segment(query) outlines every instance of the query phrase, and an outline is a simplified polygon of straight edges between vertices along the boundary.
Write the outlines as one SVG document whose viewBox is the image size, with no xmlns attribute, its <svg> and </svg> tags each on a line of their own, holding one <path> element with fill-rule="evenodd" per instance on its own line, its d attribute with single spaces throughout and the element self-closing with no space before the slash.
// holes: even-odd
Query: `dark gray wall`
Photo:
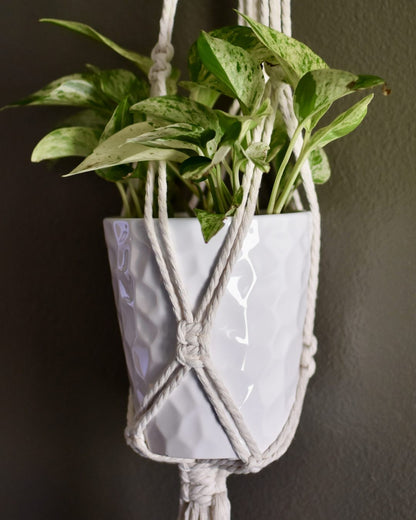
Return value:
<svg viewBox="0 0 416 520">
<path fill-rule="evenodd" d="M 317 372 L 310 384 L 298 432 L 288 454 L 256 476 L 230 477 L 229 487 L 235 519 L 330 520 L 410 520 L 415 518 L 416 473 L 416 358 L 415 339 L 416 179 L 413 159 L 415 147 L 415 66 L 414 23 L 416 11 L 414 0 L 315 0 L 307 2 L 294 1 L 294 34 L 309 44 L 333 66 L 385 76 L 394 91 L 390 98 L 376 97 L 367 120 L 357 132 L 329 148 L 334 178 L 319 190 L 323 221 L 322 263 L 316 330 L 320 345 Z M 175 519 L 178 488 L 176 468 L 140 459 L 125 446 L 123 438 L 127 392 L 127 381 L 114 310 L 101 225 L 102 217 L 116 213 L 120 205 L 114 188 L 88 175 L 61 180 L 57 170 L 29 163 L 31 149 L 63 111 L 31 108 L 0 113 L 2 171 L 0 214 L 1 240 L 1 365 L 0 518 L 7 520 Z M 106 67 L 121 64 L 109 51 L 62 30 L 35 23 L 42 16 L 69 18 L 90 23 L 127 46 L 148 52 L 156 37 L 160 2 L 95 0 L 70 2 L 3 0 L 0 5 L 0 105 L 22 96 L 54 78 L 80 68 L 87 61 Z M 182 1 L 175 38 L 180 63 L 184 62 L 184 50 L 201 28 L 208 29 L 233 20 L 231 0 Z"/>
</svg>

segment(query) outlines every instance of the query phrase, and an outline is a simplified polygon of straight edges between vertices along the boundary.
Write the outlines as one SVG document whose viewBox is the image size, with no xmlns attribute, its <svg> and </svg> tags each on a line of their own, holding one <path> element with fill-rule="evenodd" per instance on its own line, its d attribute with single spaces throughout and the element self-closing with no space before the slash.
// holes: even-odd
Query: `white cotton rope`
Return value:
<svg viewBox="0 0 416 520">
<path fill-rule="evenodd" d="M 320 219 L 318 203 L 310 169 L 306 162 L 301 171 L 304 189 L 312 215 L 311 265 L 308 285 L 307 310 L 304 327 L 304 343 L 300 363 L 300 374 L 294 403 L 288 419 L 279 436 L 264 453 L 259 450 L 240 412 L 212 363 L 209 350 L 209 338 L 212 322 L 254 214 L 263 173 L 250 162 L 243 178 L 243 199 L 230 225 L 207 288 L 196 311 L 192 311 L 186 291 L 178 270 L 175 251 L 169 229 L 167 206 L 166 163 L 151 163 L 147 175 L 144 214 L 145 228 L 177 322 L 177 351 L 175 360 L 169 364 L 144 398 L 141 410 L 135 414 L 130 392 L 127 420 L 126 440 L 135 451 L 153 460 L 179 464 L 181 483 L 180 509 L 178 520 L 230 520 L 230 504 L 227 496 L 226 479 L 229 474 L 256 472 L 278 458 L 287 450 L 296 430 L 308 381 L 315 368 L 313 357 L 318 346 L 313 332 L 319 263 L 320 237 Z M 221 459 L 199 460 L 176 458 L 155 454 L 150 451 L 145 438 L 146 427 L 191 369 L 195 372 L 238 458 L 234 460 Z M 171 62 L 174 51 L 171 43 L 177 0 L 164 0 L 158 41 L 152 52 L 153 65 L 149 73 L 152 96 L 166 95 L 166 81 L 171 72 Z M 266 25 L 291 35 L 290 0 L 238 0 L 238 10 Z M 294 133 L 297 122 L 292 109 L 292 94 L 289 87 L 282 85 L 270 93 L 272 107 L 281 109 L 290 137 Z M 254 132 L 253 141 L 270 142 L 274 120 L 271 114 Z M 156 176 L 158 184 L 158 222 L 153 217 L 153 198 Z M 296 190 L 293 202 L 296 208 L 303 208 L 300 197 Z M 298 156 L 303 142 L 300 137 L 293 152 Z M 237 114 L 239 107 L 235 102 L 231 110 Z M 246 23 L 239 17 L 240 23 Z"/>
</svg>

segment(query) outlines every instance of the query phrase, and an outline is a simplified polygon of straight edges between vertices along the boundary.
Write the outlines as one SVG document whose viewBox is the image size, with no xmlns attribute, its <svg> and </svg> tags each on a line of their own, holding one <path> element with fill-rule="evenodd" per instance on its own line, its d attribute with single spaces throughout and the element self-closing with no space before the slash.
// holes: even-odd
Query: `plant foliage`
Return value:
<svg viewBox="0 0 416 520">
<path fill-rule="evenodd" d="M 227 217 L 232 216 L 243 200 L 242 181 L 249 162 L 266 174 L 270 187 L 265 207 L 258 206 L 258 210 L 276 214 L 289 208 L 293 193 L 301 181 L 300 170 L 305 161 L 310 162 L 314 183 L 325 183 L 330 177 L 329 161 L 323 148 L 329 143 L 352 132 L 364 119 L 374 94 L 367 95 L 347 109 L 333 117 L 331 108 L 337 100 L 362 90 L 367 90 L 383 84 L 382 78 L 332 69 L 305 44 L 261 24 L 244 15 L 248 27 L 234 26 L 224 27 L 208 33 L 202 32 L 189 51 L 189 80 L 179 83 L 188 93 L 177 95 L 178 71 L 174 68 L 168 82 L 168 96 L 150 98 L 147 78 L 152 62 L 150 58 L 124 48 L 85 24 L 63 20 L 47 19 L 42 20 L 96 40 L 127 60 L 137 70 L 123 69 L 102 70 L 90 64 L 85 71 L 57 79 L 31 95 L 8 106 L 43 105 L 73 106 L 77 111 L 36 145 L 32 155 L 33 162 L 75 156 L 84 159 L 67 176 L 94 171 L 102 178 L 118 185 L 126 216 L 143 216 L 144 186 L 148 161 L 167 161 L 169 207 L 171 215 L 184 211 L 198 218 L 206 242 L 218 232 Z M 288 135 L 282 114 L 272 107 L 271 98 L 285 83 L 293 92 L 293 110 L 298 123 L 293 135 Z M 272 118 L 274 123 L 270 143 L 254 142 L 253 132 L 266 118 Z M 216 107 L 219 98 L 228 99 L 239 107 L 235 116 Z M 295 144 L 302 135 L 302 148 L 295 153 Z M 319 124 L 325 115 L 325 125 Z"/>
</svg>

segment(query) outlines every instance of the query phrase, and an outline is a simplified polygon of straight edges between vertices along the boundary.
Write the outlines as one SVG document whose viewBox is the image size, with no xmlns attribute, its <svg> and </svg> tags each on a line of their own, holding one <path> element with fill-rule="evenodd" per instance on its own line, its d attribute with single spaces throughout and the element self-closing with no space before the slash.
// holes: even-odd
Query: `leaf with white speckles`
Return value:
<svg viewBox="0 0 416 520">
<path fill-rule="evenodd" d="M 188 149 L 201 153 L 208 141 L 215 137 L 215 132 L 211 129 L 205 129 L 201 126 L 185 123 L 178 123 L 155 129 L 139 136 L 129 139 L 128 142 L 133 143 L 140 143 L 147 146 L 151 146 L 159 148 Z"/>
<path fill-rule="evenodd" d="M 16 106 L 35 105 L 50 105 L 73 106 L 108 110 L 108 101 L 99 90 L 94 81 L 91 74 L 74 74 L 63 77 L 52 82 L 28 97 L 11 104 L 10 107 Z"/>
<path fill-rule="evenodd" d="M 282 68 L 285 74 L 286 81 L 295 87 L 299 79 L 307 72 L 313 70 L 327 68 L 326 63 L 308 47 L 303 43 L 280 32 L 266 26 L 258 22 L 243 14 L 240 15 L 245 19 L 252 29 L 261 43 L 272 52 L 275 57 L 277 62 Z"/>
<path fill-rule="evenodd" d="M 375 95 L 370 94 L 341 114 L 331 123 L 325 127 L 320 129 L 314 133 L 309 143 L 310 148 L 322 147 L 331 142 L 348 134 L 358 127 L 363 120 L 367 113 L 367 107 Z"/>
<path fill-rule="evenodd" d="M 121 164 L 127 164 L 142 161 L 163 160 L 181 162 L 189 157 L 182 152 L 170 149 L 154 148 L 145 146 L 140 143 L 129 142 L 129 139 L 136 137 L 152 130 L 153 126 L 146 122 L 141 122 L 129 126 L 118 132 L 99 144 L 92 154 L 88 156 L 85 160 L 66 176 L 82 173 Z"/>
<path fill-rule="evenodd" d="M 221 135 L 221 129 L 217 115 L 215 111 L 202 104 L 181 96 L 163 96 L 150 98 L 140 102 L 132 106 L 132 110 L 144 113 L 151 120 L 164 123 L 183 123 L 197 125 L 207 129 L 209 128 L 214 130 L 219 138 Z"/>
<path fill-rule="evenodd" d="M 139 78 L 131 71 L 123 69 L 110 69 L 102 70 L 97 67 L 88 64 L 88 69 L 92 71 L 94 75 L 94 79 L 98 84 L 100 89 L 106 97 L 117 103 L 121 102 L 124 98 L 128 97 L 131 101 L 133 103 L 148 97 L 149 93 L 149 86 L 147 82 L 141 78 Z"/>
<path fill-rule="evenodd" d="M 117 44 L 88 25 L 82 23 L 64 20 L 47 18 L 44 18 L 39 21 L 49 23 L 60 26 L 88 37 L 102 43 L 126 59 L 134 63 L 146 74 L 148 73 L 152 64 L 152 60 L 135 52 L 125 49 Z"/>
<path fill-rule="evenodd" d="M 331 173 L 329 161 L 327 155 L 323 149 L 319 148 L 311 151 L 308 157 L 309 164 L 311 169 L 313 182 L 317 184 L 322 184 L 328 181 L 330 177 Z"/>
<path fill-rule="evenodd" d="M 312 71 L 304 75 L 299 82 L 294 93 L 294 111 L 299 122 L 302 122 L 313 117 L 324 109 L 330 107 L 333 102 L 358 90 L 364 90 L 384 83 L 382 79 L 372 76 L 360 76 L 346 71 L 330 69 Z"/>
<path fill-rule="evenodd" d="M 130 111 L 130 103 L 127 97 L 118 104 L 111 117 L 107 123 L 100 138 L 100 142 L 101 142 L 107 139 L 112 135 L 121 130 L 127 126 L 133 123 L 133 117 Z"/>
<path fill-rule="evenodd" d="M 76 156 L 85 157 L 90 154 L 97 145 L 100 132 L 95 129 L 84 127 L 68 127 L 57 129 L 46 135 L 36 146 L 32 153 L 31 162 L 38 162 L 49 159 L 56 159 L 64 157 Z"/>
<path fill-rule="evenodd" d="M 190 90 L 195 99 L 212 107 L 218 96 L 219 83 L 215 76 L 206 68 L 201 60 L 196 41 L 190 48 L 188 59 L 188 65 L 191 82 L 181 82 L 181 85 Z M 231 44 L 241 48 L 248 52 L 255 60 L 259 64 L 265 61 L 275 63 L 273 55 L 258 39 L 251 28 L 240 26 L 226 26 L 209 32 L 210 36 L 224 40 Z M 201 90 L 201 84 L 205 84 L 205 90 Z M 228 91 L 227 95 L 233 94 Z M 224 84 L 222 88 L 224 91 Z"/>
<path fill-rule="evenodd" d="M 224 225 L 225 214 L 221 214 L 211 213 L 204 210 L 198 209 L 194 209 L 197 218 L 200 223 L 203 236 L 206 243 L 216 234 L 217 234 Z"/>
<path fill-rule="evenodd" d="M 206 33 L 202 32 L 197 42 L 198 51 L 202 62 L 209 71 L 225 86 L 224 93 L 227 94 L 230 90 L 233 94 L 247 110 L 251 112 L 257 108 L 260 103 L 264 91 L 265 85 L 262 71 L 258 62 L 245 50 L 226 41 L 213 37 Z"/>
</svg>

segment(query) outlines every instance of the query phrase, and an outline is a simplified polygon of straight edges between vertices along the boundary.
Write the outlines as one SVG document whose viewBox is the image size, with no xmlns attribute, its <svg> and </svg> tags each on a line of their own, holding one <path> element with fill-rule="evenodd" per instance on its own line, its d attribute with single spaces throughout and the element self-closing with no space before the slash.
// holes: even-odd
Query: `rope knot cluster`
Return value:
<svg viewBox="0 0 416 520">
<path fill-rule="evenodd" d="M 180 465 L 181 489 L 181 498 L 184 502 L 191 503 L 196 503 L 204 507 L 210 506 L 215 495 L 227 494 L 226 480 L 227 472 L 203 463 L 195 464 L 189 466 L 185 465 Z"/>
<path fill-rule="evenodd" d="M 152 61 L 153 59 L 153 64 L 149 72 L 149 80 L 152 82 L 156 82 L 160 80 L 166 80 L 169 76 L 171 72 L 172 68 L 170 62 L 172 60 L 174 53 L 174 48 L 171 43 L 165 41 L 162 45 L 160 42 L 153 48 L 151 55 Z"/>
<path fill-rule="evenodd" d="M 203 359 L 205 352 L 205 334 L 201 323 L 197 322 L 188 322 L 185 320 L 178 321 L 177 338 L 177 351 L 176 356 L 178 361 L 183 365 L 192 368 L 202 368 L 204 365 Z"/>
</svg>

